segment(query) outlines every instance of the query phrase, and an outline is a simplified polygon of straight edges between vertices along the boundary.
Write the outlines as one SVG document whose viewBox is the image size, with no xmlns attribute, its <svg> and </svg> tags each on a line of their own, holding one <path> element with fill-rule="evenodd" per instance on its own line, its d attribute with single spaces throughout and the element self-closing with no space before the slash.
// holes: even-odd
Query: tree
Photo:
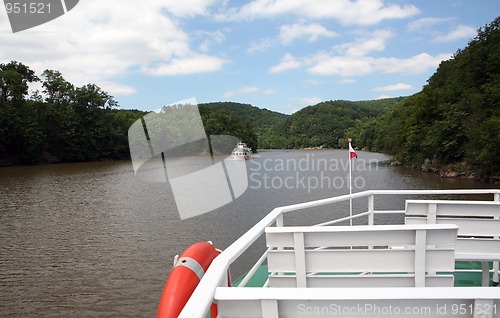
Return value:
<svg viewBox="0 0 500 318">
<path fill-rule="evenodd" d="M 47 95 L 46 102 L 54 104 L 69 104 L 72 100 L 74 93 L 75 89 L 73 85 L 65 80 L 60 72 L 56 70 L 50 70 L 46 69 L 42 74 L 46 79 L 41 83 L 44 88 L 43 92 Z"/>
<path fill-rule="evenodd" d="M 104 91 L 99 87 L 95 84 L 87 84 L 75 90 L 75 101 L 77 109 L 110 109 L 114 107 L 118 107 L 118 103 L 113 99 L 115 98 Z"/>
<path fill-rule="evenodd" d="M 244 142 L 255 151 L 258 146 L 258 141 L 257 137 L 249 123 L 241 120 L 234 114 L 223 109 L 211 108 L 205 105 L 199 105 L 200 116 L 201 116 L 205 130 L 206 136 L 215 135 L 225 135 L 237 137 Z"/>
<path fill-rule="evenodd" d="M 28 83 L 36 82 L 40 80 L 35 74 L 35 72 L 25 65 L 16 61 L 12 61 L 6 64 L 2 63 L 0 65 L 0 88 L 3 104 L 4 104 L 10 101 L 16 104 L 20 103 L 28 93 Z"/>
</svg>

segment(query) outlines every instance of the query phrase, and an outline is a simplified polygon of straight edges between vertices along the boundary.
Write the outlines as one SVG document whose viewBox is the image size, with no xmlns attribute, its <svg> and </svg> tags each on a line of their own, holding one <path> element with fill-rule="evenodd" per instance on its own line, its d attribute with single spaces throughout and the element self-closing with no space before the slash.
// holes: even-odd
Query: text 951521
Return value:
<svg viewBox="0 0 500 318">
<path fill-rule="evenodd" d="M 15 2 L 6 2 L 5 7 L 8 14 L 50 14 L 51 12 L 51 2 L 32 2 L 28 3 L 24 2 L 23 3 Z"/>
</svg>

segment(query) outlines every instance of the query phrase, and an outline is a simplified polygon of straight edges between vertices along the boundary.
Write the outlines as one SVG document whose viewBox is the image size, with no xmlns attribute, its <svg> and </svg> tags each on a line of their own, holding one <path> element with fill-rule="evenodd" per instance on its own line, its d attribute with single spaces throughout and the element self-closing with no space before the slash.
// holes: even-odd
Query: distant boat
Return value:
<svg viewBox="0 0 500 318">
<path fill-rule="evenodd" d="M 235 160 L 247 160 L 252 158 L 253 156 L 252 149 L 245 144 L 247 143 L 239 142 L 233 150 L 232 153 L 232 159 Z"/>
</svg>

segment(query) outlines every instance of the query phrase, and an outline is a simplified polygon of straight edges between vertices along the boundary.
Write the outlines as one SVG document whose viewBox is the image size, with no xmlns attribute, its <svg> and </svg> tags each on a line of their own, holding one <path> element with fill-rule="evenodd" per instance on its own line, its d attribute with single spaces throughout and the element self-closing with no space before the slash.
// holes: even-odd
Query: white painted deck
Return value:
<svg viewBox="0 0 500 318">
<path fill-rule="evenodd" d="M 323 317 L 471 317 L 500 318 L 500 287 L 451 287 L 444 274 L 437 273 L 442 270 L 447 271 L 458 255 L 470 253 L 466 249 L 458 251 L 458 242 L 464 234 L 470 234 L 469 239 L 477 239 L 476 225 L 461 231 L 460 224 L 441 222 L 440 207 L 436 205 L 436 221 L 427 221 L 428 211 L 434 211 L 429 206 L 419 207 L 424 213 L 414 216 L 407 212 L 407 218 L 419 217 L 417 224 L 388 226 L 374 224 L 375 215 L 383 213 L 396 213 L 404 215 L 406 210 L 383 211 L 375 209 L 375 197 L 387 195 L 398 195 L 406 198 L 423 194 L 441 195 L 491 194 L 493 200 L 485 205 L 493 206 L 493 215 L 477 217 L 497 223 L 500 198 L 500 190 L 484 189 L 474 190 L 375 190 L 277 208 L 272 211 L 215 259 L 179 317 L 204 317 L 213 301 L 218 304 L 219 317 L 302 317 L 306 316 Z M 244 279 L 238 287 L 227 287 L 227 271 L 230 265 L 262 235 L 267 235 L 268 249 L 250 271 L 249 278 L 267 258 L 269 268 L 278 279 L 287 280 L 291 287 L 277 287 L 272 277 L 264 288 L 242 288 L 248 279 Z M 309 208 L 363 199 L 367 205 L 367 211 L 325 222 L 316 227 L 284 227 L 286 213 L 303 209 L 306 214 Z M 336 279 L 330 280 L 331 270 L 347 272 L 352 276 L 341 282 Z M 366 226 L 331 226 L 352 219 L 364 219 Z M 376 275 L 394 276 L 388 281 L 380 280 L 375 286 L 367 281 L 380 279 Z M 318 276 L 319 271 L 329 278 L 322 280 L 321 287 L 315 285 L 321 278 L 309 279 L 314 276 Z M 483 261 L 490 260 L 489 249 L 478 253 L 478 249 L 474 249 L 473 253 L 485 255 Z M 443 276 L 446 280 L 431 284 L 434 276 Z M 491 240 L 498 239 L 496 232 L 488 232 Z M 457 207 L 449 208 L 455 212 L 464 205 L 457 201 Z M 474 216 L 474 211 L 469 209 L 464 218 Z M 400 275 L 405 278 L 405 286 L 398 282 Z M 482 230 L 492 229 L 496 231 L 496 226 L 492 225 Z M 393 269 L 386 264 L 398 263 Z M 360 287 L 351 281 L 362 282 Z M 494 270 L 498 276 L 498 266 Z M 450 216 L 443 213 L 443 218 Z"/>
<path fill-rule="evenodd" d="M 268 287 L 400 287 L 453 286 L 453 275 L 437 275 L 436 272 L 453 272 L 455 264 L 455 255 L 454 250 L 458 227 L 450 224 L 441 225 L 431 224 L 417 225 L 339 226 L 309 227 L 269 227 L 265 229 L 267 245 L 271 248 L 268 252 L 268 268 L 271 273 Z"/>
<path fill-rule="evenodd" d="M 458 226 L 458 238 L 456 246 L 455 255 L 456 260 L 467 261 L 482 261 L 483 277 L 482 286 L 489 286 L 489 274 L 488 263 L 495 260 L 495 272 L 498 273 L 498 261 L 500 261 L 500 202 L 490 201 L 469 201 L 447 200 L 406 200 L 405 216 L 405 224 L 454 224 Z M 498 274 L 496 274 L 494 280 L 498 283 Z"/>
</svg>

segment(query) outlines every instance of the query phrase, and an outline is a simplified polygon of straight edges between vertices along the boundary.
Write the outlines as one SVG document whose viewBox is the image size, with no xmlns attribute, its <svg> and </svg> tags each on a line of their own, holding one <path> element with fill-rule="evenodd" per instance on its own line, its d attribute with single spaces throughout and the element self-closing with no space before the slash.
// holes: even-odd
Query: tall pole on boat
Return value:
<svg viewBox="0 0 500 318">
<path fill-rule="evenodd" d="M 353 157 L 356 158 L 358 157 L 357 154 L 354 149 L 353 149 L 351 144 L 352 140 L 351 138 L 348 138 L 349 148 L 349 193 L 351 196 L 352 192 L 352 159 Z M 349 199 L 350 205 L 350 224 L 352 227 L 352 198 Z"/>
<path fill-rule="evenodd" d="M 351 145 L 352 139 L 350 138 L 348 138 L 349 148 L 349 193 L 351 196 L 352 192 L 352 160 L 351 151 L 352 147 Z M 352 226 L 352 198 L 350 198 L 349 201 L 350 206 L 349 207 L 350 222 L 350 226 Z"/>
</svg>

